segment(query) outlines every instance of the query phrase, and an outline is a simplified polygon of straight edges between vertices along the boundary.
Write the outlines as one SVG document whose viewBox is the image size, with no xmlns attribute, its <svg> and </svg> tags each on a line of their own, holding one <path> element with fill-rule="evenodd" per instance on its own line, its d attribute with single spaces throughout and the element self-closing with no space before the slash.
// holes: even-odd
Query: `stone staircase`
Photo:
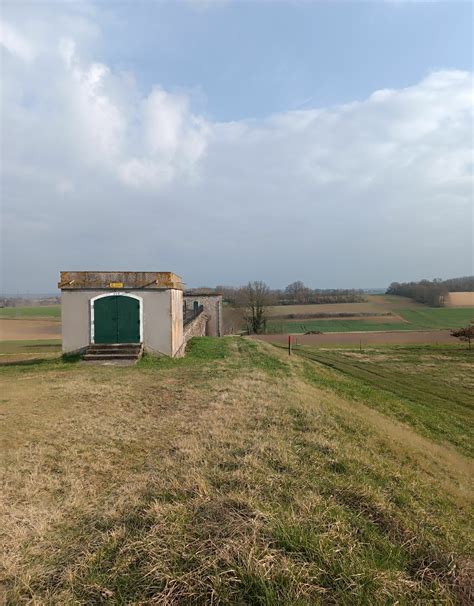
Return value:
<svg viewBox="0 0 474 606">
<path fill-rule="evenodd" d="M 132 364 L 138 360 L 139 360 L 143 353 L 143 346 L 140 344 L 126 343 L 124 344 L 95 344 L 89 346 L 83 356 L 84 361 L 93 362 L 116 363 Z"/>
</svg>

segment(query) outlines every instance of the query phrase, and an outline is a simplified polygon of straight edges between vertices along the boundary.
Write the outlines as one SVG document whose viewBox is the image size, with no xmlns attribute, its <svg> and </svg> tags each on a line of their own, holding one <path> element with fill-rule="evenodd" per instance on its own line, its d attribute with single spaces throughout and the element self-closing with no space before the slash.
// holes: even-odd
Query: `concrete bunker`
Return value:
<svg viewBox="0 0 474 606">
<path fill-rule="evenodd" d="M 82 353 L 91 348 L 135 346 L 152 353 L 162 354 L 172 357 L 184 355 L 187 340 L 194 336 L 222 336 L 222 297 L 218 294 L 194 293 L 189 295 L 184 293 L 182 279 L 172 272 L 132 272 L 82 271 L 78 272 L 62 271 L 58 285 L 61 290 L 63 353 Z"/>
</svg>

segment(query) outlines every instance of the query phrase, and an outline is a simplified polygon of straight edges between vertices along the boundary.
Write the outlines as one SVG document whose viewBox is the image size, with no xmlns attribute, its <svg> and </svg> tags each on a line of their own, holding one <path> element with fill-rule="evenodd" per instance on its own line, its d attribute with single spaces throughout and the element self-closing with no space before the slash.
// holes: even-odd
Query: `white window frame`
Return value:
<svg viewBox="0 0 474 606">
<path fill-rule="evenodd" d="M 112 291 L 94 297 L 90 299 L 90 340 L 91 344 L 95 344 L 95 328 L 94 305 L 96 300 L 107 297 L 116 296 L 123 296 L 135 299 L 139 301 L 139 310 L 140 332 L 140 343 L 143 343 L 143 298 L 133 294 L 122 291 Z"/>
</svg>

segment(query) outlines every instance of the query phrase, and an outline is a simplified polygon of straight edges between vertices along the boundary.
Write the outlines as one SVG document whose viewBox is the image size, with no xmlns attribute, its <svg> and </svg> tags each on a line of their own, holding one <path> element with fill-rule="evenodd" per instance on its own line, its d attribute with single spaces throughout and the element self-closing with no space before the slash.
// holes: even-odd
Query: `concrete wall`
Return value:
<svg viewBox="0 0 474 606">
<path fill-rule="evenodd" d="M 197 301 L 199 305 L 202 305 L 204 309 L 204 313 L 208 319 L 205 335 L 210 336 L 222 336 L 223 332 L 222 325 L 222 295 L 192 294 L 184 294 L 184 300 L 188 309 L 193 309 L 193 305 L 194 301 Z"/>
<path fill-rule="evenodd" d="M 182 346 L 183 342 L 183 292 L 180 290 L 171 290 L 171 302 L 170 300 L 171 308 L 171 355 L 175 356 Z"/>
<path fill-rule="evenodd" d="M 177 289 L 112 291 L 108 289 L 99 290 L 63 290 L 61 300 L 63 352 L 67 353 L 78 352 L 88 347 L 91 342 L 91 299 L 99 295 L 121 295 L 132 294 L 142 299 L 143 331 L 143 342 L 145 350 L 170 356 L 174 356 L 182 345 L 183 340 L 182 315 L 182 291 Z"/>
</svg>

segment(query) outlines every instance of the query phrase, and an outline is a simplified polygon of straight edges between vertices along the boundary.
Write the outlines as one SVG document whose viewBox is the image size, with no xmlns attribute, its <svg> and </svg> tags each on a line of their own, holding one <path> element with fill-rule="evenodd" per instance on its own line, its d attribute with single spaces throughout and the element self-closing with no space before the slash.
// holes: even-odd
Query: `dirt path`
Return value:
<svg viewBox="0 0 474 606">
<path fill-rule="evenodd" d="M 304 345 L 358 345 L 361 343 L 366 345 L 401 344 L 438 344 L 455 343 L 458 341 L 451 336 L 449 330 L 439 330 L 437 331 L 402 331 L 380 332 L 360 332 L 328 333 L 317 335 L 293 335 L 293 340 L 299 344 Z M 274 335 L 257 335 L 253 337 L 271 343 L 288 343 L 288 334 L 276 334 Z"/>
</svg>

